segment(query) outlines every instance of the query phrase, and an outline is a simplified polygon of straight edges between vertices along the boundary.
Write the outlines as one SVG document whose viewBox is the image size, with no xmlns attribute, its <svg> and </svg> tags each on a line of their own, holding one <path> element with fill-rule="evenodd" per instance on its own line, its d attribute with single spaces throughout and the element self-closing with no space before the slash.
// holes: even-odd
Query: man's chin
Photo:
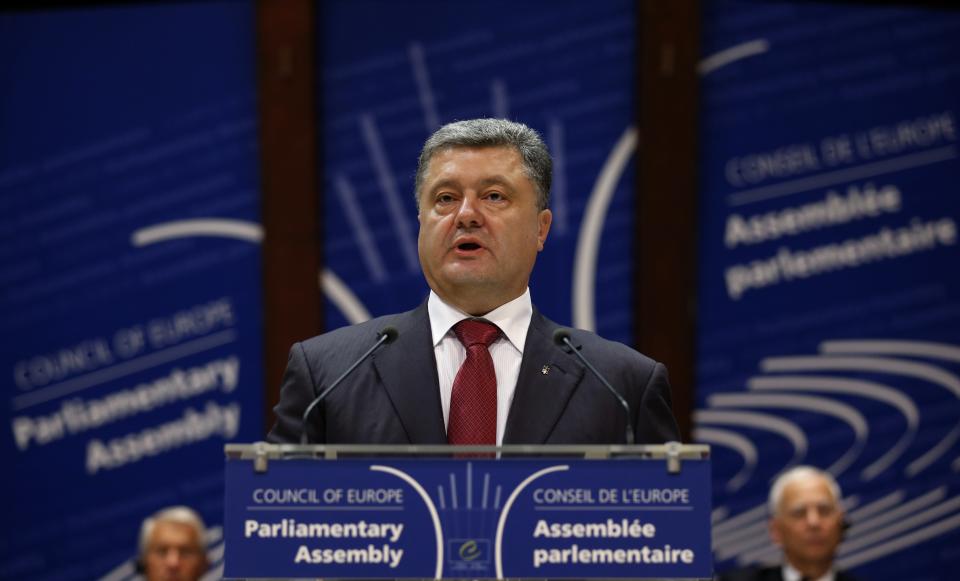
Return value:
<svg viewBox="0 0 960 581">
<path fill-rule="evenodd" d="M 448 287 L 468 290 L 472 287 L 477 287 L 479 288 L 493 286 L 495 282 L 488 271 L 479 264 L 472 265 L 463 263 L 454 265 L 445 270 L 444 274 Z"/>
</svg>

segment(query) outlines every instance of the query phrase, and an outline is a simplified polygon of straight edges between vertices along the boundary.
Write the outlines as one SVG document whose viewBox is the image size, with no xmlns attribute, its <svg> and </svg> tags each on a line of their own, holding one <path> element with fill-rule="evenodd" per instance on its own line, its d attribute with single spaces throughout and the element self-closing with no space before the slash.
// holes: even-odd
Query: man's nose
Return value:
<svg viewBox="0 0 960 581">
<path fill-rule="evenodd" d="M 180 551 L 174 550 L 170 550 L 166 552 L 165 559 L 165 565 L 169 568 L 177 568 L 181 559 L 181 555 Z"/>
<path fill-rule="evenodd" d="M 460 227 L 477 227 L 483 223 L 483 216 L 480 204 L 480 200 L 475 196 L 467 195 L 462 198 L 457 214 L 457 225 Z"/>
</svg>

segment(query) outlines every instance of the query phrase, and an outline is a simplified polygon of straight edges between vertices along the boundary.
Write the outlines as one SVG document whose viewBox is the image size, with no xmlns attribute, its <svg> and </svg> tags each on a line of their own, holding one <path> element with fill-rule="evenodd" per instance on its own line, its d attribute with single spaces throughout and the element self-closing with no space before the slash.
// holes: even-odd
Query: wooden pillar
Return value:
<svg viewBox="0 0 960 581">
<path fill-rule="evenodd" d="M 321 264 L 321 224 L 318 192 L 320 160 L 316 96 L 315 4 L 310 0 L 257 0 L 256 5 L 257 53 L 262 193 L 262 221 L 265 233 L 262 247 L 265 387 L 265 426 L 268 431 L 273 422 L 272 408 L 279 397 L 279 386 L 291 343 L 319 333 L 322 327 L 321 298 L 318 281 Z"/>
<path fill-rule="evenodd" d="M 668 366 L 673 388 L 673 407 L 685 441 L 690 441 L 695 373 L 695 336 L 698 163 L 697 134 L 698 122 L 698 81 L 696 66 L 699 59 L 699 3 L 693 0 L 638 0 L 638 71 L 637 110 L 639 134 L 636 211 L 635 337 L 637 348 Z"/>
</svg>

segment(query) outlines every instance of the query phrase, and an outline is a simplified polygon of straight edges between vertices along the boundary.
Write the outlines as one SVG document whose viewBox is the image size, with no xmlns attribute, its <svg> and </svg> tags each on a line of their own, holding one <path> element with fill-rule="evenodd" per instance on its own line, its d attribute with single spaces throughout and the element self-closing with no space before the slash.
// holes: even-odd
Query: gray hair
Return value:
<svg viewBox="0 0 960 581">
<path fill-rule="evenodd" d="M 769 493 L 768 502 L 768 509 L 771 516 L 779 515 L 780 506 L 785 488 L 790 484 L 798 480 L 811 477 L 819 477 L 823 479 L 831 492 L 838 507 L 842 507 L 841 500 L 841 489 L 832 475 L 816 467 L 805 465 L 799 465 L 779 475 L 774 482 Z"/>
<path fill-rule="evenodd" d="M 171 522 L 191 526 L 197 531 L 202 550 L 206 551 L 206 528 L 204 522 L 197 512 L 186 506 L 173 506 L 160 510 L 144 520 L 140 528 L 139 545 L 139 553 L 141 559 L 145 558 L 148 547 L 149 540 L 157 523 L 162 522 Z"/>
<path fill-rule="evenodd" d="M 432 157 L 442 151 L 457 147 L 515 147 L 520 154 L 525 174 L 534 184 L 538 197 L 538 209 L 543 210 L 548 207 L 552 175 L 552 160 L 547 147 L 537 132 L 524 124 L 501 119 L 485 118 L 459 121 L 443 125 L 427 139 L 420 153 L 415 180 L 415 195 L 418 209 L 420 201 L 420 191 Z"/>
</svg>

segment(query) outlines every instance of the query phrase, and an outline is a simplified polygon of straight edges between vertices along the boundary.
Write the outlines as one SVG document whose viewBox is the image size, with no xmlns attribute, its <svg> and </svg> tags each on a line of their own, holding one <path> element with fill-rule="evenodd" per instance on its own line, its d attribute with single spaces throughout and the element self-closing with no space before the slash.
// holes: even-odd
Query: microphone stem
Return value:
<svg viewBox="0 0 960 581">
<path fill-rule="evenodd" d="M 566 335 L 562 339 L 564 343 L 570 348 L 572 352 L 601 382 L 616 398 L 624 409 L 626 414 L 626 430 L 625 439 L 627 445 L 633 445 L 635 440 L 633 429 L 629 404 L 605 379 L 601 373 L 578 351 Z"/>
<path fill-rule="evenodd" d="M 320 403 L 335 389 L 341 384 L 342 380 L 348 376 L 357 367 L 363 362 L 381 345 L 392 338 L 384 332 L 373 345 L 345 371 L 327 388 L 311 402 L 302 415 L 302 421 L 304 428 L 301 437 L 301 444 L 309 444 L 306 429 L 306 422 L 316 406 Z"/>
</svg>

